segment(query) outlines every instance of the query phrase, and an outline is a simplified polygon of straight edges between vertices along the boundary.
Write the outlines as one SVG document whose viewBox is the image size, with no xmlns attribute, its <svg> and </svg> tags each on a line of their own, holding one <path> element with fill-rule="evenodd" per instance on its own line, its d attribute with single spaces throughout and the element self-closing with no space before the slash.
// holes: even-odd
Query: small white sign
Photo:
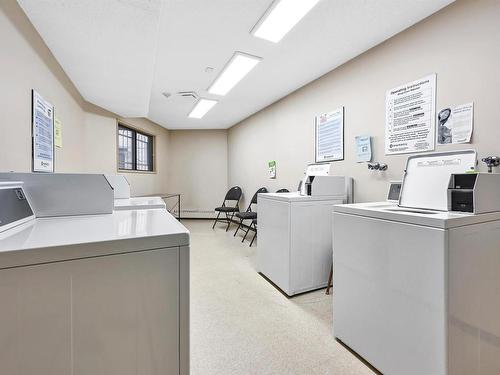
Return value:
<svg viewBox="0 0 500 375">
<path fill-rule="evenodd" d="M 367 162 L 371 161 L 372 157 L 371 142 L 371 137 L 369 136 L 357 136 L 355 137 L 356 143 L 357 157 L 357 161 L 358 163 L 363 162 Z"/>
<path fill-rule="evenodd" d="M 276 179 L 276 161 L 269 161 L 268 164 L 268 168 L 269 178 L 272 179 Z"/>
</svg>

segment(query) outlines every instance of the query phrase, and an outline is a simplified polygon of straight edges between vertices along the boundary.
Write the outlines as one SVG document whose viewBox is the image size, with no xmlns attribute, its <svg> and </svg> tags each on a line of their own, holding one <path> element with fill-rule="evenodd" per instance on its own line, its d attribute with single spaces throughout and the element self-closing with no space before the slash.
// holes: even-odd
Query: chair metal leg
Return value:
<svg viewBox="0 0 500 375">
<path fill-rule="evenodd" d="M 251 247 L 257 235 L 257 229 L 255 229 L 255 232 L 253 237 L 249 245 L 249 247 Z"/>
<path fill-rule="evenodd" d="M 243 221 L 243 219 L 240 219 L 240 222 L 233 236 L 237 236 L 236 235 L 242 225 Z"/>
<path fill-rule="evenodd" d="M 217 216 L 214 222 L 212 229 L 214 229 L 217 222 L 221 213 L 220 211 L 219 211 Z"/>
<path fill-rule="evenodd" d="M 246 238 L 246 237 L 248 234 L 250 230 L 250 228 L 247 228 L 245 232 L 245 234 L 241 242 L 243 243 Z"/>
<path fill-rule="evenodd" d="M 328 282 L 325 294 L 328 295 L 330 294 L 330 290 L 333 285 L 332 286 L 333 272 L 333 264 L 332 266 L 329 274 L 328 281 Z"/>
<path fill-rule="evenodd" d="M 232 214 L 230 219 L 227 214 L 226 212 L 227 221 L 228 219 L 228 224 L 226 229 L 226 233 L 228 231 L 231 223 L 234 216 L 234 211 L 233 214 Z"/>
</svg>

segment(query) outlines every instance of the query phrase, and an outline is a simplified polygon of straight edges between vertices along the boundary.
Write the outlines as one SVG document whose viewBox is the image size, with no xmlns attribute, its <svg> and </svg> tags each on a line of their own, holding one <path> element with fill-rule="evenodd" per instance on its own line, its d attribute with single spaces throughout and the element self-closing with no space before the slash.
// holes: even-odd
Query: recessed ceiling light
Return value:
<svg viewBox="0 0 500 375">
<path fill-rule="evenodd" d="M 211 85 L 208 90 L 209 93 L 217 95 L 225 95 L 253 69 L 262 59 L 258 57 L 250 55 L 240 52 L 236 52 L 224 68 L 220 74 Z"/>
<path fill-rule="evenodd" d="M 192 110 L 187 117 L 192 118 L 201 119 L 211 108 L 217 104 L 217 100 L 205 99 L 201 98 L 203 99 L 198 100 L 198 101 Z"/>
<path fill-rule="evenodd" d="M 318 0 L 276 0 L 253 29 L 252 34 L 257 37 L 277 43 L 320 1 Z"/>
</svg>

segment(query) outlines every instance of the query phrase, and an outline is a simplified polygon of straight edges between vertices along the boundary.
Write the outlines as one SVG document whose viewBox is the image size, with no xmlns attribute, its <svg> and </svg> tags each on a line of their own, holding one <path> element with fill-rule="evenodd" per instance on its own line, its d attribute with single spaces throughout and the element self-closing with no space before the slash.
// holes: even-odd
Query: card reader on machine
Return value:
<svg viewBox="0 0 500 375">
<path fill-rule="evenodd" d="M 339 191 L 344 192 L 349 199 L 348 202 L 352 202 L 352 178 L 344 176 L 330 176 L 330 164 L 312 164 L 307 167 L 304 178 L 301 184 L 300 193 L 301 195 L 314 196 L 332 196 L 337 195 Z"/>
</svg>

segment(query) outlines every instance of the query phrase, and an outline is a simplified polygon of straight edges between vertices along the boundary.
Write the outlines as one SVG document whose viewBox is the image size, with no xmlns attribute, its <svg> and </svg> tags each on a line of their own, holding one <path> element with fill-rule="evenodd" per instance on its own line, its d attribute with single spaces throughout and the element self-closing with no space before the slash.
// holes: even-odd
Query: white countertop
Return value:
<svg viewBox="0 0 500 375">
<path fill-rule="evenodd" d="M 121 253 L 189 245 L 189 231 L 166 210 L 152 209 L 150 210 L 132 210 L 116 211 L 111 214 L 73 216 L 36 219 L 6 231 L 0 234 L 0 269 L 17 266 Z"/>
<path fill-rule="evenodd" d="M 368 203 L 362 203 L 338 205 L 334 206 L 334 212 L 370 217 L 413 224 L 433 227 L 445 229 L 491 221 L 495 221 L 500 220 L 500 212 L 480 214 L 461 213 L 444 211 L 438 211 L 422 210 L 411 208 L 398 207 L 397 203 L 385 202 L 372 202 Z"/>
<path fill-rule="evenodd" d="M 302 195 L 298 192 L 292 192 L 288 193 L 262 193 L 258 194 L 258 199 L 269 199 L 290 202 L 316 201 L 322 201 L 339 200 L 341 201 L 345 199 L 345 195 L 337 196 L 314 196 Z"/>
</svg>

